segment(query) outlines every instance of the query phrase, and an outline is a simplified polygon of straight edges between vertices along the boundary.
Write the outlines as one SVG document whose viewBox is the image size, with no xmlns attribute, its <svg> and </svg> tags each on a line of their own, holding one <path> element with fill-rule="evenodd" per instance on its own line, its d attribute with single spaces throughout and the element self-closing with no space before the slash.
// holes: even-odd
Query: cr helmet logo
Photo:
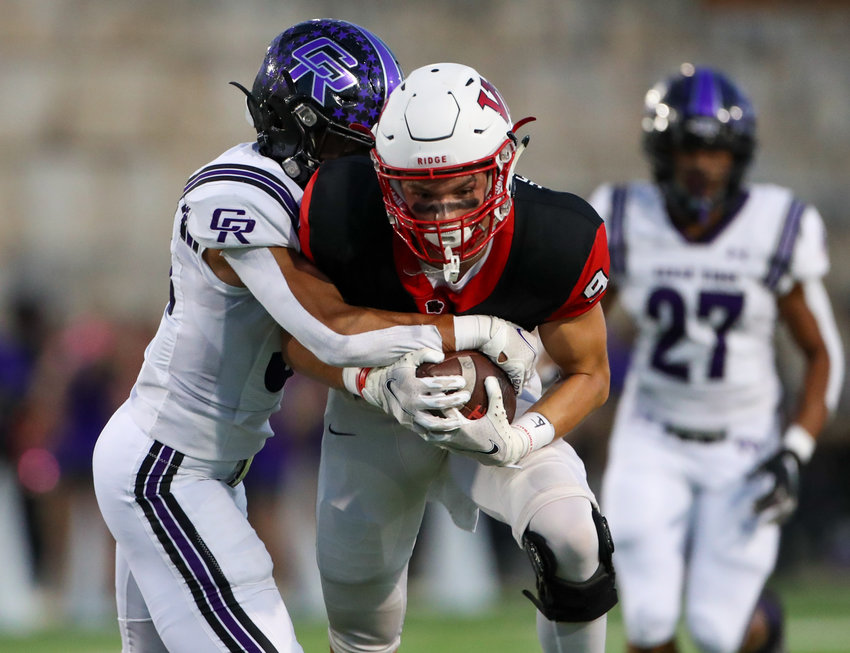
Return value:
<svg viewBox="0 0 850 653">
<path fill-rule="evenodd" d="M 313 74 L 313 80 L 311 96 L 320 104 L 324 104 L 325 93 L 327 89 L 337 93 L 357 84 L 357 78 L 348 70 L 358 65 L 357 59 L 334 41 L 326 37 L 321 37 L 306 44 L 294 50 L 292 56 L 298 63 L 289 71 L 293 81 L 297 81 L 306 74 Z"/>
</svg>

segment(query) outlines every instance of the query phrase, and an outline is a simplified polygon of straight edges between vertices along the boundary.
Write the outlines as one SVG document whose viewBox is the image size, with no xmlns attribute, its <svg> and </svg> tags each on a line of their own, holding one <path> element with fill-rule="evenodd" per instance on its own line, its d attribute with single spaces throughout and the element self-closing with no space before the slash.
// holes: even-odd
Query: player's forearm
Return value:
<svg viewBox="0 0 850 653">
<path fill-rule="evenodd" d="M 436 325 L 418 323 L 429 320 L 424 316 L 389 317 L 383 312 L 346 305 L 336 288 L 313 269 L 292 250 L 278 247 L 224 251 L 224 257 L 248 289 L 278 323 L 325 363 L 336 366 L 372 366 L 389 364 L 408 352 L 424 348 L 443 349 L 443 335 Z M 444 333 L 451 325 L 451 319 L 443 317 L 441 323 Z"/>
<path fill-rule="evenodd" d="M 809 367 L 807 371 L 806 387 L 813 386 L 815 392 L 820 393 L 820 383 L 823 383 L 822 394 L 818 394 L 826 408 L 825 423 L 835 411 L 839 401 L 844 382 L 845 372 L 844 348 L 828 295 L 821 280 L 812 280 L 803 284 L 803 293 L 805 302 L 815 321 L 822 345 L 816 346 L 816 356 L 808 355 Z M 817 376 L 818 382 L 809 383 L 809 376 Z"/>
<path fill-rule="evenodd" d="M 543 414 L 554 426 L 556 437 L 562 437 L 574 429 L 587 417 L 606 402 L 609 394 L 610 377 L 607 366 L 590 373 L 573 374 L 551 387 L 541 399 L 529 409 Z"/>
<path fill-rule="evenodd" d="M 281 341 L 283 358 L 292 369 L 296 372 L 309 377 L 332 388 L 343 389 L 342 368 L 326 364 L 319 359 L 287 332 L 283 332 Z"/>
<path fill-rule="evenodd" d="M 607 334 L 602 307 L 598 304 L 580 316 L 567 320 L 541 324 L 538 330 L 542 342 L 551 359 L 560 369 L 564 380 L 552 387 L 532 409 L 543 414 L 554 425 L 556 436 L 563 436 L 574 428 L 592 412 L 604 404 L 608 397 L 610 382 L 610 372 L 607 354 Z"/>
<path fill-rule="evenodd" d="M 455 339 L 452 316 L 446 315 L 430 315 L 395 312 L 347 304 L 338 290 L 312 263 L 289 248 L 272 248 L 272 252 L 285 279 L 298 303 L 332 331 L 346 337 L 351 337 L 377 331 L 393 330 L 393 344 L 399 347 L 400 355 L 412 349 L 429 346 L 433 348 L 439 348 L 429 334 L 430 329 L 436 329 L 446 351 L 453 350 Z M 379 363 L 367 360 L 359 363 L 365 365 Z M 404 338 L 413 339 L 408 343 L 404 342 Z M 413 331 L 406 327 L 417 327 Z M 356 360 L 346 364 L 357 364 Z"/>
<path fill-rule="evenodd" d="M 828 296 L 820 279 L 805 281 L 793 289 L 780 302 L 780 309 L 791 330 L 792 336 L 806 359 L 803 382 L 797 404 L 797 412 L 793 421 L 807 430 L 812 436 L 817 437 L 837 405 L 844 379 L 844 362 L 843 347 Z"/>
<path fill-rule="evenodd" d="M 323 321 L 336 331 L 345 335 L 353 335 L 395 327 L 423 326 L 427 325 L 435 327 L 439 333 L 446 351 L 453 351 L 455 339 L 453 324 L 453 317 L 449 315 L 427 315 L 416 313 L 401 313 L 369 308 L 350 306 L 344 303 L 340 297 L 340 303 L 336 301 L 327 303 L 321 310 Z"/>
<path fill-rule="evenodd" d="M 826 423 L 829 415 L 826 399 L 830 360 L 825 348 L 812 352 L 808 352 L 806 370 L 798 401 L 797 413 L 793 421 L 807 430 L 813 437 L 817 437 Z"/>
</svg>

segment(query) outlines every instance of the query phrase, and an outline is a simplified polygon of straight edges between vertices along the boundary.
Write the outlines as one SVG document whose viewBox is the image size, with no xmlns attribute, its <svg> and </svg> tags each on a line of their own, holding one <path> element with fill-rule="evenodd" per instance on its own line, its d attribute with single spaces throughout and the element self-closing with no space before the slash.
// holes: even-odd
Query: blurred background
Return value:
<svg viewBox="0 0 850 653">
<path fill-rule="evenodd" d="M 838 0 L 523 0 L 431 0 L 427 2 L 380 0 L 239 0 L 0 0 L 0 383 L 0 556 L 11 561 L 0 576 L 0 629 L 26 629 L 52 619 L 97 624 L 112 619 L 111 544 L 94 505 L 88 465 L 92 445 L 104 421 L 126 395 L 167 300 L 170 232 L 175 205 L 188 175 L 232 145 L 255 137 L 244 117 L 244 98 L 228 81 L 250 85 L 269 41 L 289 25 L 309 18 L 334 17 L 358 23 L 383 37 L 407 71 L 436 60 L 472 64 L 502 91 L 514 117 L 537 116 L 519 172 L 542 184 L 586 196 L 600 183 L 647 175 L 640 147 L 640 121 L 644 91 L 684 61 L 722 68 L 749 93 L 759 113 L 759 148 L 749 179 L 786 185 L 820 209 L 827 226 L 833 267 L 827 282 L 848 352 L 850 343 L 850 214 L 846 195 L 850 174 L 850 2 Z M 247 479 L 252 517 L 275 556 L 286 601 L 294 611 L 321 612 L 312 555 L 312 504 L 323 391 L 304 379 L 290 381 L 275 439 Z M 792 575 L 815 569 L 850 580 L 850 443 L 847 424 L 850 402 L 845 391 L 839 413 L 828 429 L 807 472 L 800 511 L 786 529 L 778 574 Z M 442 605 L 477 609 L 525 563 L 502 528 L 485 521 L 481 533 L 468 537 L 448 526 L 442 512 L 430 511 L 414 570 L 425 594 Z M 594 486 L 601 474 L 616 391 L 608 405 L 573 434 Z M 456 572 L 437 560 L 448 547 L 467 554 L 454 558 L 477 580 L 460 589 L 450 583 Z M 782 367 L 792 392 L 799 364 L 779 335 Z M 300 536 L 284 540 L 280 518 L 304 525 Z M 615 388 L 627 360 L 618 348 L 612 351 Z"/>
</svg>

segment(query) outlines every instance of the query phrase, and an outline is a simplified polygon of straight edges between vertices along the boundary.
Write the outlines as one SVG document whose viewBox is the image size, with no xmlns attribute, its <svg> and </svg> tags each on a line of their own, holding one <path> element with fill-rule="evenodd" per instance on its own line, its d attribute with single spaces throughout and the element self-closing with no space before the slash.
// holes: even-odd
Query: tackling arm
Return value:
<svg viewBox="0 0 850 653">
<path fill-rule="evenodd" d="M 313 379 L 333 389 L 344 389 L 342 374 L 344 368 L 327 365 L 320 360 L 290 334 L 284 330 L 281 339 L 281 349 L 283 358 L 290 367 L 297 372 Z"/>
<path fill-rule="evenodd" d="M 398 313 L 366 307 L 357 307 L 346 304 L 336 287 L 308 260 L 289 248 L 276 247 L 270 249 L 285 279 L 298 303 L 325 325 L 344 335 L 356 335 L 397 326 L 410 326 L 431 325 L 437 329 L 444 343 L 454 344 L 454 333 L 451 315 L 431 316 L 415 313 Z"/>
<path fill-rule="evenodd" d="M 533 369 L 535 353 L 521 333 L 509 323 L 490 316 L 425 315 L 417 313 L 399 313 L 347 304 L 334 285 L 309 262 L 292 249 L 280 247 L 227 250 L 204 250 L 204 259 L 218 277 L 231 285 L 246 286 L 283 328 L 295 337 L 323 362 L 336 366 L 386 366 L 409 352 L 425 349 L 451 351 L 462 349 L 480 349 L 507 371 L 518 393 Z"/>
<path fill-rule="evenodd" d="M 380 365 L 389 363 L 409 351 L 424 348 L 440 349 L 454 342 L 453 323 L 450 316 L 428 316 L 390 312 L 351 306 L 345 303 L 336 288 L 294 250 L 282 247 L 225 250 L 221 257 L 282 327 L 290 332 L 312 352 L 326 363 L 337 366 L 354 365 Z"/>
</svg>

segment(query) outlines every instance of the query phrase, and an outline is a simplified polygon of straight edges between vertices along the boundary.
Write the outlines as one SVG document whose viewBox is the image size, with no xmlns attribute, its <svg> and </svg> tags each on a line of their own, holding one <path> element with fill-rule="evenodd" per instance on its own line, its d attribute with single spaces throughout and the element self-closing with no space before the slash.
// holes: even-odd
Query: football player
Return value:
<svg viewBox="0 0 850 653">
<path fill-rule="evenodd" d="M 817 437 L 836 404 L 843 374 L 841 344 L 822 280 L 828 268 L 824 226 L 817 210 L 781 186 L 743 181 L 756 149 L 756 117 L 752 104 L 736 83 L 717 70 L 684 64 L 678 73 L 649 89 L 643 121 L 644 147 L 654 179 L 599 187 L 590 200 L 607 222 L 613 283 L 620 303 L 636 326 L 636 340 L 612 435 L 601 495 L 617 548 L 615 562 L 630 653 L 677 651 L 674 636 L 683 609 L 688 632 L 700 650 L 715 653 L 782 651 L 780 614 L 761 593 L 776 560 L 780 526 L 795 509 L 799 471 L 811 457 Z M 780 415 L 781 387 L 775 364 L 774 334 L 778 320 L 784 322 L 806 361 L 802 388 L 793 410 Z"/>
<path fill-rule="evenodd" d="M 517 544 L 527 552 L 537 577 L 537 594 L 527 593 L 536 606 L 539 638 L 543 651 L 603 652 L 607 612 L 616 602 L 609 533 L 588 484 L 583 463 L 563 436 L 607 398 L 609 377 L 604 316 L 599 302 L 607 285 L 608 253 L 603 222 L 589 204 L 575 195 L 543 188 L 513 173 L 529 138 L 518 138 L 506 104 L 498 90 L 474 69 L 457 63 L 437 63 L 416 69 L 393 91 L 378 122 L 373 160 L 355 156 L 324 163 L 307 186 L 301 212 L 301 243 L 306 256 L 331 278 L 348 302 L 377 308 L 435 314 L 492 313 L 538 333 L 544 348 L 561 369 L 562 377 L 542 398 L 537 374 L 519 396 L 517 417 L 509 424 L 495 378 L 485 380 L 490 403 L 486 415 L 476 420 L 463 418 L 457 410 L 427 411 L 422 400 L 381 369 L 349 367 L 341 371 L 322 365 L 295 342 L 283 352 L 296 369 L 310 373 L 334 387 L 329 393 L 321 455 L 317 514 L 318 557 L 333 653 L 389 653 L 399 648 L 407 598 L 408 566 L 428 499 L 444 502 L 458 526 L 473 529 L 479 509 L 510 526 Z M 389 383 L 404 395 L 405 415 L 396 415 L 401 424 L 371 406 L 373 396 Z"/>
<path fill-rule="evenodd" d="M 240 482 L 252 457 L 271 434 L 268 417 L 278 408 L 289 370 L 281 357 L 281 327 L 292 334 L 324 360 L 335 365 L 384 365 L 402 357 L 396 372 L 413 378 L 416 361 L 442 358 L 442 347 L 479 348 L 505 364 L 520 388 L 534 353 L 514 327 L 494 318 L 400 315 L 346 306 L 335 289 L 298 256 L 297 224 L 302 188 L 319 161 L 370 149 L 370 131 L 349 126 L 353 123 L 372 124 L 402 73 L 387 46 L 370 31 L 343 21 L 322 19 L 300 23 L 272 40 L 250 92 L 243 88 L 258 142 L 239 144 L 197 171 L 188 180 L 175 215 L 171 248 L 170 298 L 131 395 L 100 434 L 92 461 L 98 505 L 117 544 L 117 597 L 120 628 L 124 651 L 262 651 L 299 652 L 291 622 L 274 582 L 270 555 L 247 521 L 244 489 Z M 438 379 L 430 400 L 448 406 L 457 400 L 442 393 Z"/>
</svg>

